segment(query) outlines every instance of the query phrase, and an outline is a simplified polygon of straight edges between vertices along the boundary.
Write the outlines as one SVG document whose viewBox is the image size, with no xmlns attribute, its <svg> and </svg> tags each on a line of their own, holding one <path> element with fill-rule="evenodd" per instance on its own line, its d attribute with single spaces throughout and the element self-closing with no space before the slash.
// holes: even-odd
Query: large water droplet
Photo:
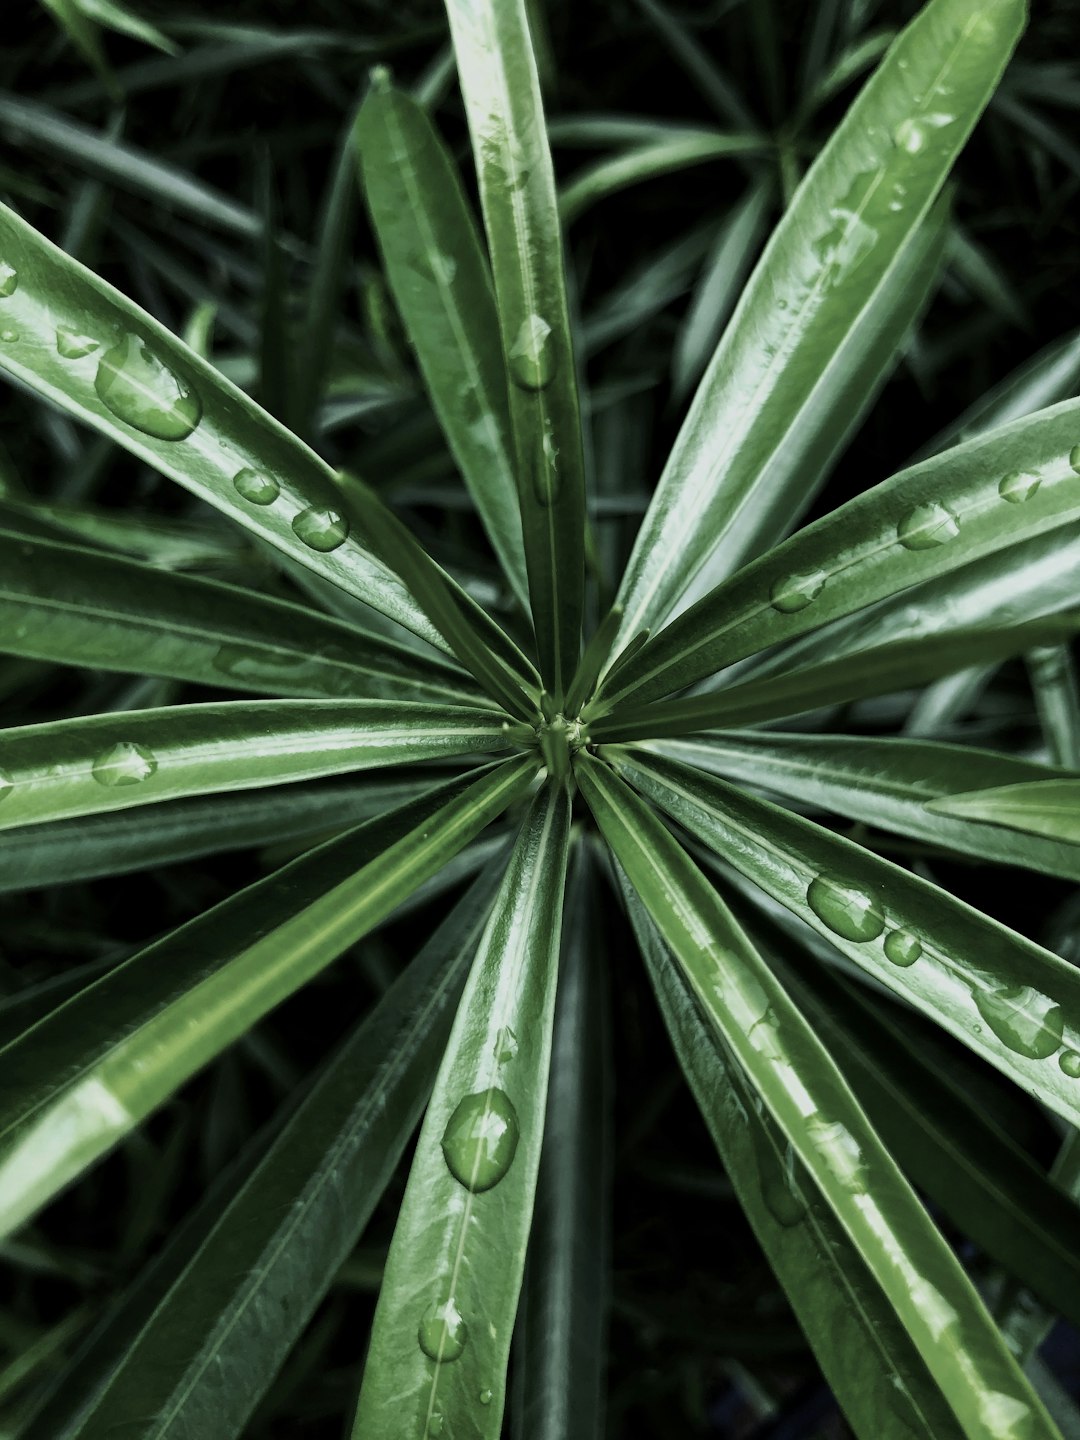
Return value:
<svg viewBox="0 0 1080 1440">
<path fill-rule="evenodd" d="M 0 298 L 6 298 L 14 293 L 18 285 L 18 275 L 16 269 L 7 262 L 0 261 Z"/>
<path fill-rule="evenodd" d="M 973 996 L 978 1011 L 998 1038 L 1013 1051 L 1027 1058 L 1042 1059 L 1053 1055 L 1061 1044 L 1065 1019 L 1060 1007 L 1046 996 L 1030 987 L 1012 986 L 994 990 L 976 990 Z"/>
<path fill-rule="evenodd" d="M 0 341 L 7 343 L 14 343 L 20 339 L 20 333 L 16 328 L 8 326 L 0 330 Z"/>
<path fill-rule="evenodd" d="M 418 1340 L 420 1347 L 427 1356 L 438 1363 L 447 1363 L 458 1359 L 464 1350 L 468 1334 L 468 1328 L 453 1299 L 449 1297 L 431 1304 L 423 1313 L 418 1328 Z"/>
<path fill-rule="evenodd" d="M 447 1122 L 441 1143 L 448 1168 L 457 1180 L 473 1193 L 481 1193 L 494 1187 L 507 1173 L 513 1160 L 520 1137 L 518 1117 L 509 1096 L 501 1089 L 495 1087 L 463 1097 Z"/>
<path fill-rule="evenodd" d="M 1041 484 L 1041 477 L 1020 471 L 1013 471 L 1003 477 L 998 486 L 1000 497 L 1013 504 L 1020 504 L 1034 496 Z"/>
<path fill-rule="evenodd" d="M 183 439 L 192 433 L 201 418 L 202 403 L 195 389 L 166 366 L 138 336 L 128 333 L 100 357 L 93 385 L 101 401 L 119 419 L 136 429 L 157 439 L 174 441 Z"/>
<path fill-rule="evenodd" d="M 59 355 L 66 359 L 77 359 L 85 357 L 100 348 L 99 343 L 96 339 L 65 327 L 58 327 L 56 331 L 56 348 Z"/>
<path fill-rule="evenodd" d="M 894 129 L 893 138 L 896 146 L 910 154 L 916 154 L 922 151 L 930 141 L 934 130 L 944 128 L 953 123 L 955 117 L 951 114 L 941 112 L 906 118 Z"/>
<path fill-rule="evenodd" d="M 897 525 L 897 536 L 900 544 L 909 550 L 916 551 L 933 548 L 954 539 L 959 532 L 958 518 L 948 506 L 938 502 L 931 502 L 914 507 Z"/>
<path fill-rule="evenodd" d="M 313 550 L 324 553 L 337 549 L 345 542 L 349 533 L 349 522 L 343 515 L 329 508 L 311 507 L 296 515 L 292 521 L 292 529 L 299 539 Z"/>
<path fill-rule="evenodd" d="M 0 768 L 0 801 L 6 798 L 12 791 L 14 787 L 14 779 L 8 771 Z"/>
<path fill-rule="evenodd" d="M 243 468 L 233 478 L 233 485 L 239 495 L 248 502 L 260 506 L 272 504 L 280 495 L 280 485 L 276 480 L 249 468 Z"/>
<path fill-rule="evenodd" d="M 1071 468 L 1080 475 L 1080 444 L 1078 444 L 1071 449 L 1068 457 Z"/>
<path fill-rule="evenodd" d="M 95 781 L 108 788 L 124 787 L 141 783 L 151 777 L 158 768 L 157 760 L 150 748 L 131 742 L 119 742 L 98 756 L 92 766 L 92 774 Z"/>
<path fill-rule="evenodd" d="M 1072 1050 L 1063 1050 L 1058 1059 L 1059 1066 L 1063 1073 L 1072 1078 L 1080 1078 L 1080 1052 Z"/>
<path fill-rule="evenodd" d="M 498 1030 L 494 1045 L 494 1052 L 496 1060 L 501 1064 L 511 1061 L 518 1055 L 518 1039 L 512 1027 L 503 1027 Z"/>
<path fill-rule="evenodd" d="M 556 371 L 556 355 L 551 326 L 539 315 L 531 314 L 522 322 L 515 340 L 508 353 L 508 364 L 511 377 L 520 388 L 538 392 L 550 383 Z"/>
<path fill-rule="evenodd" d="M 871 897 L 856 887 L 842 884 L 822 876 L 814 879 L 808 888 L 807 899 L 811 908 L 820 920 L 835 933 L 850 941 L 864 942 L 877 938 L 883 931 L 885 924 L 883 916 L 878 912 Z"/>
<path fill-rule="evenodd" d="M 903 968 L 910 967 L 921 957 L 923 947 L 919 939 L 909 932 L 901 930 L 893 930 L 886 935 L 883 946 L 885 956 L 893 964 Z"/>
<path fill-rule="evenodd" d="M 826 580 L 824 572 L 817 570 L 809 572 L 792 574 L 775 582 L 770 591 L 770 601 L 774 608 L 784 613 L 798 612 L 808 606 L 819 594 Z"/>
<path fill-rule="evenodd" d="M 813 1116 L 805 1123 L 809 1139 L 824 1157 L 840 1183 L 850 1190 L 860 1190 L 865 1188 L 865 1158 L 856 1138 L 841 1121 L 825 1121 L 819 1116 Z"/>
</svg>

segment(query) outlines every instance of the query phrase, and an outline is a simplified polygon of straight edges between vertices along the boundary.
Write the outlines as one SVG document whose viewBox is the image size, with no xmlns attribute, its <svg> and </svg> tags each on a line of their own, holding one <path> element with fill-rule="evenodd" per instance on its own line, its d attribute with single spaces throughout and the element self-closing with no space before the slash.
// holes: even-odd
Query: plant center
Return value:
<svg viewBox="0 0 1080 1440">
<path fill-rule="evenodd" d="M 541 724 L 536 733 L 540 750 L 549 772 L 553 777 L 562 778 L 569 776 L 572 756 L 589 741 L 586 727 L 579 718 L 568 718 L 560 712 L 550 720 Z"/>
</svg>

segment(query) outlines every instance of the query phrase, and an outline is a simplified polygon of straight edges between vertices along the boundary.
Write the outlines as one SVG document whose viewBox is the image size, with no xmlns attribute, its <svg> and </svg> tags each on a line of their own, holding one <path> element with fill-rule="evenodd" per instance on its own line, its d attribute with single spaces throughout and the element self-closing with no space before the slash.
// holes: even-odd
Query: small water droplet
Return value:
<svg viewBox="0 0 1080 1440">
<path fill-rule="evenodd" d="M 271 505 L 280 495 L 280 485 L 276 480 L 249 468 L 243 468 L 233 478 L 233 485 L 237 492 L 244 500 L 259 506 Z"/>
<path fill-rule="evenodd" d="M 0 341 L 7 343 L 13 343 L 19 340 L 20 336 L 20 332 L 16 329 L 12 327 L 6 327 L 0 330 Z"/>
<path fill-rule="evenodd" d="M 521 388 L 532 391 L 539 391 L 546 387 L 554 377 L 556 366 L 556 355 L 551 326 L 539 315 L 531 314 L 522 322 L 515 340 L 508 353 L 508 366 L 513 381 Z"/>
<path fill-rule="evenodd" d="M 1072 1078 L 1080 1078 L 1080 1052 L 1072 1050 L 1063 1050 L 1058 1059 L 1059 1066 L 1063 1073 Z"/>
<path fill-rule="evenodd" d="M 998 486 L 1000 497 L 1013 504 L 1020 504 L 1034 496 L 1041 484 L 1041 477 L 1025 472 L 1013 471 L 1003 477 Z"/>
<path fill-rule="evenodd" d="M 337 549 L 345 542 L 349 533 L 349 522 L 344 516 L 332 509 L 319 507 L 311 507 L 296 515 L 292 521 L 292 529 L 300 540 L 314 550 L 324 553 Z"/>
<path fill-rule="evenodd" d="M 788 300 L 781 298 L 776 301 L 776 308 L 782 311 L 788 309 Z"/>
<path fill-rule="evenodd" d="M 1030 1059 L 1044 1059 L 1052 1055 L 1061 1044 L 1064 1026 L 1064 1017 L 1060 1007 L 1046 996 L 1031 987 L 1011 986 L 993 990 L 975 990 L 973 997 L 978 1011 L 997 1037 L 1014 1052 Z"/>
<path fill-rule="evenodd" d="M 856 887 L 842 884 L 822 876 L 814 879 L 808 888 L 807 899 L 812 910 L 825 925 L 843 938 L 853 941 L 865 942 L 877 938 L 885 927 L 884 918 L 877 910 L 871 897 Z"/>
<path fill-rule="evenodd" d="M 1076 473 L 1080 474 L 1080 444 L 1078 444 L 1071 449 L 1068 459 L 1071 467 Z"/>
<path fill-rule="evenodd" d="M 444 1418 L 441 1412 L 435 1411 L 431 1414 L 428 1424 L 428 1433 L 437 1436 L 443 1434 L 444 1424 Z"/>
<path fill-rule="evenodd" d="M 59 355 L 66 359 L 78 359 L 87 356 L 100 348 L 99 343 L 96 339 L 65 327 L 58 327 L 56 331 L 56 348 Z"/>
<path fill-rule="evenodd" d="M 816 598 L 825 584 L 826 576 L 821 570 L 793 574 L 775 582 L 770 591 L 770 601 L 774 608 L 784 613 L 790 613 L 802 610 Z"/>
<path fill-rule="evenodd" d="M 239 681 L 275 683 L 283 678 L 295 680 L 294 676 L 284 673 L 302 669 L 306 663 L 305 657 L 237 645 L 223 645 L 215 654 L 212 661 L 213 667 L 226 676 Z"/>
<path fill-rule="evenodd" d="M 0 261 L 0 298 L 6 298 L 14 293 L 18 285 L 18 275 L 16 269 L 7 262 Z"/>
<path fill-rule="evenodd" d="M 955 538 L 959 532 L 958 516 L 947 506 L 938 502 L 930 502 L 914 507 L 897 525 L 897 536 L 900 544 L 909 550 L 919 551 L 936 547 Z"/>
<path fill-rule="evenodd" d="M 866 203 L 879 183 L 881 171 L 871 170 L 857 174 L 840 202 L 829 210 L 830 228 L 812 242 L 813 252 L 825 268 L 825 278 L 832 284 L 840 282 L 844 272 L 853 270 L 873 249 L 878 239 L 878 231 L 868 223 L 863 214 Z"/>
<path fill-rule="evenodd" d="M 492 1402 L 493 1396 L 492 1389 L 486 1388 L 479 1392 L 479 1400 L 481 1405 L 487 1406 Z"/>
<path fill-rule="evenodd" d="M 520 1137 L 519 1119 L 509 1097 L 501 1088 L 493 1088 L 468 1095 L 461 1100 L 448 1120 L 441 1143 L 448 1168 L 457 1180 L 473 1193 L 481 1193 L 494 1187 L 507 1173 L 513 1160 Z"/>
<path fill-rule="evenodd" d="M 157 760 L 150 748 L 131 742 L 119 742 L 98 756 L 91 767 L 94 780 L 108 788 L 124 787 L 141 783 L 151 777 L 158 768 Z"/>
<path fill-rule="evenodd" d="M 518 1039 L 512 1027 L 503 1027 L 498 1030 L 495 1041 L 494 1050 L 495 1057 L 500 1064 L 512 1061 L 518 1054 Z"/>
<path fill-rule="evenodd" d="M 908 117 L 900 122 L 893 133 L 894 142 L 898 148 L 910 154 L 918 154 L 928 144 L 934 130 L 944 128 L 952 124 L 955 118 L 952 114 L 940 112 L 927 114 L 916 117 Z"/>
<path fill-rule="evenodd" d="M 143 340 L 133 334 L 127 334 L 101 356 L 93 384 L 100 400 L 119 419 L 136 429 L 157 439 L 173 441 L 183 439 L 192 433 L 201 418 L 202 404 L 196 390 L 161 361 Z"/>
<path fill-rule="evenodd" d="M 921 957 L 923 947 L 919 939 L 909 932 L 901 930 L 893 930 L 886 935 L 883 947 L 886 958 L 893 964 L 903 968 L 910 967 Z"/>
<path fill-rule="evenodd" d="M 6 770 L 0 768 L 0 801 L 6 798 L 12 791 L 14 787 L 14 780 L 11 774 Z"/>
<path fill-rule="evenodd" d="M 418 1340 L 420 1347 L 427 1356 L 438 1363 L 447 1363 L 457 1360 L 464 1350 L 468 1335 L 468 1328 L 452 1296 L 433 1303 L 423 1312 L 418 1329 Z"/>
</svg>

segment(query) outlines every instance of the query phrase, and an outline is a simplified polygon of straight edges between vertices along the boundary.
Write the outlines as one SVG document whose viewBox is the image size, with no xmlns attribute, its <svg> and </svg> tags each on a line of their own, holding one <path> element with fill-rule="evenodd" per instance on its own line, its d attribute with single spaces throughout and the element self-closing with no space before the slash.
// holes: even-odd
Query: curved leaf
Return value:
<svg viewBox="0 0 1080 1440">
<path fill-rule="evenodd" d="M 978 822 L 985 827 L 995 826 L 1061 841 L 1071 846 L 1080 846 L 1080 778 L 1055 778 L 974 790 L 926 802 L 928 811 L 955 819 Z M 979 832 L 985 837 L 993 837 L 993 829 L 983 827 Z M 1011 843 L 1015 850 L 1019 844 L 1014 838 Z"/>
</svg>

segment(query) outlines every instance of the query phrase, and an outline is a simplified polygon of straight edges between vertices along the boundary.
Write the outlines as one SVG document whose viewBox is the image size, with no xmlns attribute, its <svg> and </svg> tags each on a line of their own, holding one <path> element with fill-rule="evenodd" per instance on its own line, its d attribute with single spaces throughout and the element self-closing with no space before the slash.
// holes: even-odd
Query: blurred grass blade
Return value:
<svg viewBox="0 0 1080 1440">
<path fill-rule="evenodd" d="M 490 909 L 498 872 L 477 882 L 370 1014 L 337 1051 L 255 1169 L 227 1199 L 217 1198 L 217 1214 L 170 1288 L 135 1331 L 112 1367 L 96 1378 L 89 1397 L 61 1431 L 44 1429 L 49 1415 L 37 1417 L 36 1434 L 55 1440 L 102 1440 L 119 1432 L 146 1440 L 168 1433 L 199 1435 L 199 1440 L 230 1440 L 239 1434 L 365 1227 L 423 1111 L 469 963 Z"/>
<path fill-rule="evenodd" d="M 493 1440 L 501 1434 L 505 1375 L 531 1217 L 543 1131 L 569 835 L 570 803 L 567 788 L 548 782 L 529 811 L 472 968 L 424 1122 L 386 1266 L 353 1431 L 356 1440 L 407 1440 L 445 1432 Z"/>
<path fill-rule="evenodd" d="M 491 260 L 505 358 L 520 507 L 534 626 L 544 682 L 559 704 L 579 659 L 584 583 L 584 466 L 578 395 L 553 174 L 538 81 L 523 0 L 445 0 L 470 130 Z"/>
<path fill-rule="evenodd" d="M 1022 0 L 932 0 L 898 38 L 809 171 L 775 233 L 706 372 L 645 519 L 618 598 L 626 605 L 625 638 L 667 617 L 700 570 L 723 551 L 723 568 L 730 571 L 756 547 L 769 542 L 809 500 L 802 477 L 802 457 L 850 407 L 834 408 L 849 338 L 888 282 L 899 255 L 915 234 L 995 85 L 1023 26 Z"/>
<path fill-rule="evenodd" d="M 887 644 L 758 679 L 754 678 L 690 698 L 661 701 L 643 706 L 627 705 L 591 724 L 590 733 L 596 740 L 635 739 L 674 735 L 788 717 L 825 706 L 908 689 L 974 665 L 1007 659 L 1034 646 L 1066 638 L 1080 630 L 1080 611 L 1073 610 L 1016 626 L 993 629 L 960 629 Z"/>
<path fill-rule="evenodd" d="M 515 1384 L 511 1410 L 515 1440 L 595 1440 L 603 1434 L 606 1312 L 609 1286 L 610 1125 L 611 1087 L 604 949 L 600 946 L 599 877 L 581 849 L 568 893 L 563 957 L 560 975 L 543 1145 L 522 1301 L 514 1344 Z"/>
<path fill-rule="evenodd" d="M 722 899 L 651 809 L 606 766 L 580 753 L 576 771 L 583 793 L 609 845 L 678 962 L 709 1022 L 713 1025 L 882 1290 L 969 1439 L 1058 1440 L 1055 1429 L 1011 1356 L 963 1270 L 874 1132 L 836 1066 L 741 929 Z"/>
<path fill-rule="evenodd" d="M 927 809 L 935 814 L 1007 829 L 1058 840 L 1080 847 L 1080 779 L 1053 779 L 974 790 L 967 793 L 951 795 L 927 802 Z M 1020 848 L 1014 836 L 1012 846 Z M 982 832 L 989 836 L 993 832 L 987 829 Z"/>
<path fill-rule="evenodd" d="M 52 13 L 71 41 L 96 72 L 108 96 L 115 101 L 121 97 L 120 87 L 107 59 L 99 31 L 94 21 L 77 0 L 37 0 L 40 5 Z"/>
<path fill-rule="evenodd" d="M 195 1072 L 376 925 L 527 789 L 536 771 L 533 760 L 512 760 L 443 786 L 312 851 L 208 911 L 136 955 L 69 1001 L 0 1053 L 0 1234 L 9 1234 L 132 1129 Z"/>
<path fill-rule="evenodd" d="M 646 742 L 639 748 L 733 781 L 770 790 L 786 804 L 806 805 L 985 861 L 1021 866 L 1080 883 L 1080 852 L 1068 844 L 1032 838 L 1021 846 L 1014 837 L 942 812 L 937 803 L 983 784 L 1012 785 L 1043 781 L 1050 795 L 1067 774 L 980 748 L 897 738 L 799 734 L 770 730 L 765 734 L 733 732 L 684 740 Z"/>
<path fill-rule="evenodd" d="M 750 1225 L 786 1293 L 827 1380 L 856 1433 L 886 1440 L 955 1440 L 964 1435 L 923 1364 L 909 1336 L 852 1243 L 828 1209 L 803 1166 L 765 1112 L 760 1099 L 722 1038 L 703 1016 L 685 979 L 635 890 L 621 874 L 621 889 L 648 974 L 679 1062 Z"/>
<path fill-rule="evenodd" d="M 1026 660 L 1040 724 L 1051 762 L 1075 770 L 1080 770 L 1080 687 L 1071 651 L 1067 643 L 1051 646 L 1037 647 L 1027 654 Z"/>
<path fill-rule="evenodd" d="M 86 13 L 103 26 L 153 47 L 168 55 L 177 55 L 180 48 L 159 29 L 116 0 L 74 0 Z"/>
<path fill-rule="evenodd" d="M 1080 1122 L 1080 1084 L 1072 1071 L 1080 1068 L 1080 973 L 1058 957 L 970 907 L 947 892 L 819 826 L 672 761 L 628 751 L 608 753 L 620 772 L 645 796 L 887 988 L 894 991 L 1071 1123 Z"/>
<path fill-rule="evenodd" d="M 734 661 L 848 615 L 921 582 L 940 580 L 970 563 L 1060 527 L 1072 536 L 1080 516 L 1080 401 L 1070 401 L 1035 414 L 930 459 L 861 494 L 722 583 L 657 635 L 624 671 L 607 703 L 616 703 L 619 694 L 632 691 L 637 702 L 692 685 Z"/>
<path fill-rule="evenodd" d="M 422 107 L 389 84 L 385 72 L 376 72 L 372 90 L 363 104 L 354 134 L 365 190 L 388 279 L 446 438 L 504 571 L 523 606 L 528 596 L 520 511 L 515 484 L 505 372 L 489 267 L 454 162 Z"/>
<path fill-rule="evenodd" d="M 373 632 L 367 633 L 291 603 L 220 582 L 169 573 L 134 561 L 0 530 L 0 651 L 58 663 L 187 680 L 199 684 L 283 696 L 400 698 L 431 703 L 483 702 L 470 680 L 435 657 L 421 656 Z"/>
<path fill-rule="evenodd" d="M 716 64 L 712 56 L 687 27 L 671 13 L 668 7 L 657 0 L 635 0 L 636 4 L 656 30 L 662 40 L 697 87 L 702 96 L 722 119 L 749 128 L 754 124 L 753 117 L 745 105 L 737 87 Z"/>
<path fill-rule="evenodd" d="M 498 712 L 401 702 L 267 700 L 186 705 L 68 719 L 0 731 L 0 827 L 7 828 L 227 790 L 236 791 L 394 764 L 503 750 L 510 744 L 504 717 Z"/>
</svg>

